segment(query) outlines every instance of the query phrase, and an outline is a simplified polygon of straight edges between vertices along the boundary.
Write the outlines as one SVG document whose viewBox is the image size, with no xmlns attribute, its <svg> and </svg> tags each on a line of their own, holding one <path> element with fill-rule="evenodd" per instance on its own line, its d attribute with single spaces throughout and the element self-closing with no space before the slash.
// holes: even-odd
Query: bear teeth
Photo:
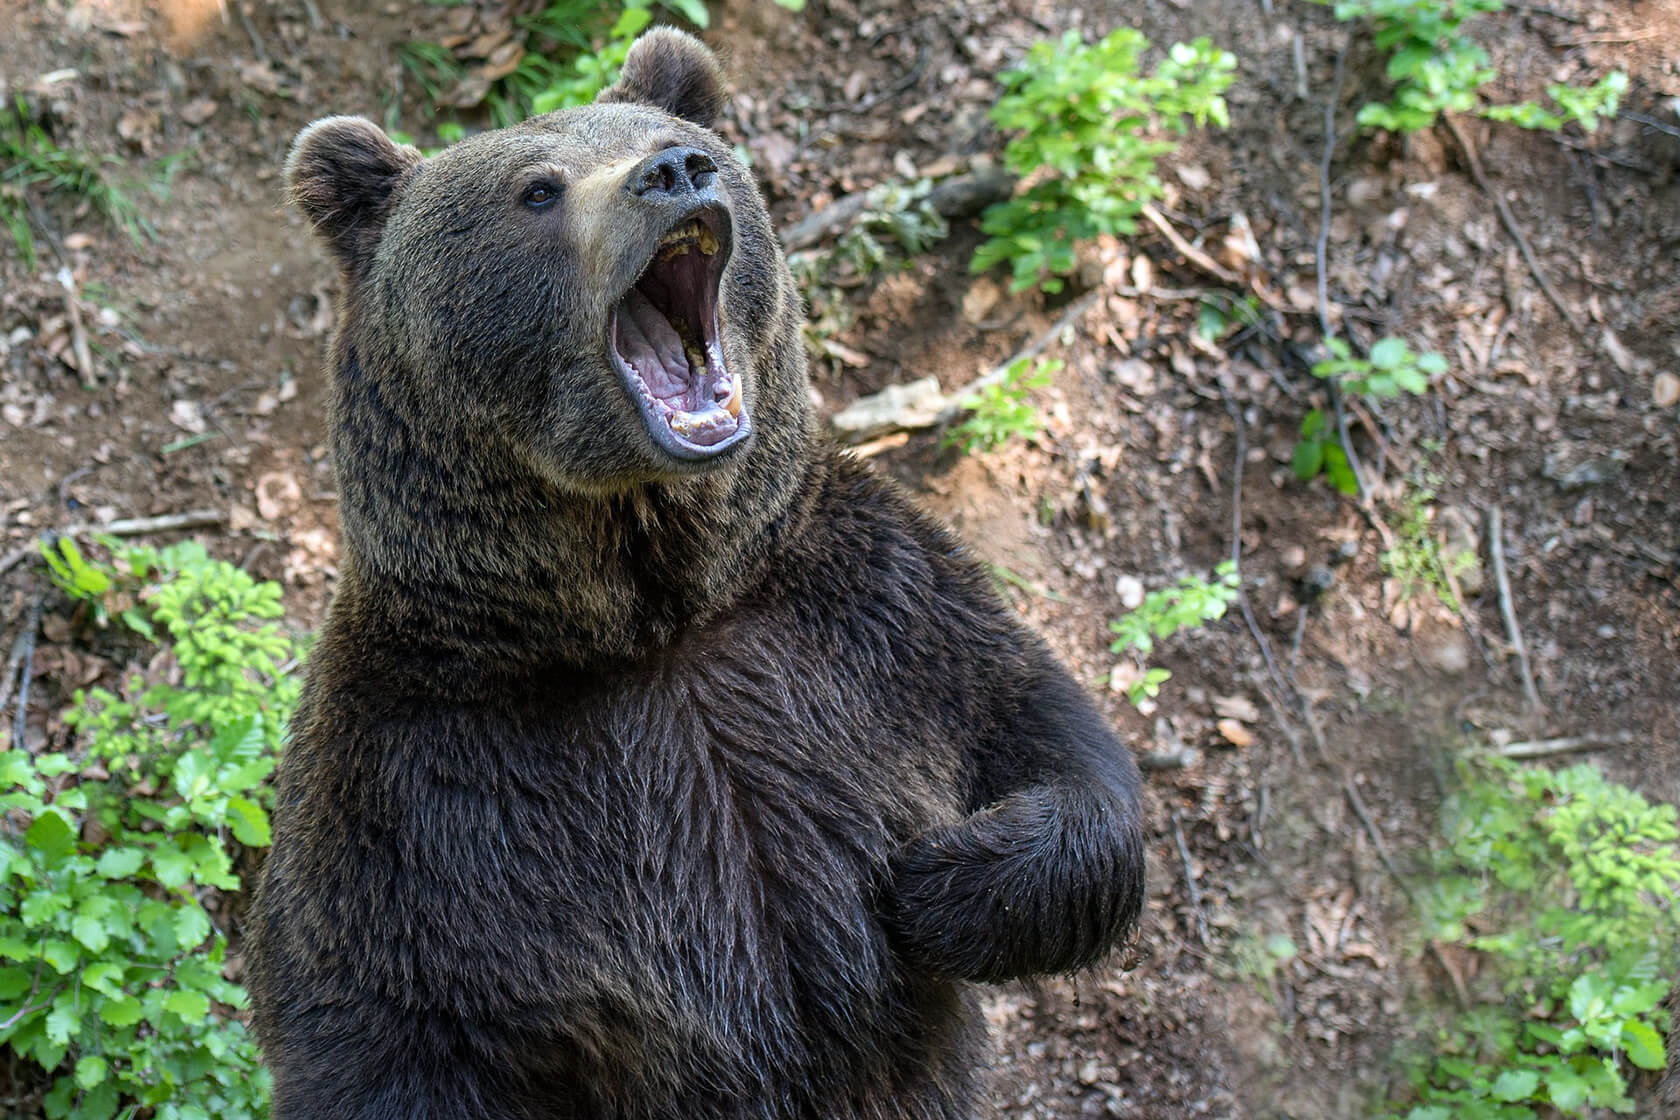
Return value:
<svg viewBox="0 0 1680 1120">
<path fill-rule="evenodd" d="M 696 248 L 706 257 L 716 255 L 720 247 L 717 237 L 698 220 L 693 220 L 663 235 L 658 244 L 660 251 L 658 261 L 664 262 L 686 254 Z"/>
</svg>

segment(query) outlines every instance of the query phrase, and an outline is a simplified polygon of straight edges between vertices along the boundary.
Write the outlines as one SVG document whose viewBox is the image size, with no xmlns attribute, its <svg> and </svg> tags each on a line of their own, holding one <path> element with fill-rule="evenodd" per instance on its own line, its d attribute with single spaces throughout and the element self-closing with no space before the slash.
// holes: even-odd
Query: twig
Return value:
<svg viewBox="0 0 1680 1120">
<path fill-rule="evenodd" d="M 56 277 L 63 289 L 65 305 L 72 337 L 72 352 L 76 361 L 77 371 L 84 384 L 92 383 L 95 373 L 86 330 L 79 307 L 79 298 L 73 274 L 67 265 L 58 270 Z"/>
<path fill-rule="evenodd" d="M 1579 335 L 1582 329 L 1569 308 L 1542 269 L 1519 225 L 1504 198 L 1492 185 L 1485 176 L 1475 149 L 1454 115 L 1445 113 L 1444 118 L 1450 130 L 1465 154 L 1471 174 L 1483 191 L 1494 203 L 1507 232 L 1516 243 L 1532 275 L 1546 296 L 1572 331 Z"/>
<path fill-rule="evenodd" d="M 1498 749 L 1498 755 L 1512 759 L 1532 759 L 1549 757 L 1563 754 L 1607 749 L 1629 745 L 1637 741 L 1634 732 L 1626 730 L 1616 732 L 1550 739 L 1512 742 Z"/>
<path fill-rule="evenodd" d="M 1570 137 L 1562 135 L 1551 135 L 1552 142 L 1568 149 L 1578 152 L 1594 160 L 1641 172 L 1648 175 L 1654 175 L 1658 173 L 1657 169 L 1646 163 L 1624 156 L 1595 149 Z"/>
<path fill-rule="evenodd" d="M 1510 641 L 1518 659 L 1525 694 L 1532 715 L 1541 711 L 1542 705 L 1533 676 L 1528 653 L 1514 608 L 1504 556 L 1503 541 L 1503 517 L 1501 507 L 1494 505 L 1488 511 L 1487 524 L 1490 558 L 1495 574 L 1500 609 Z"/>
<path fill-rule="evenodd" d="M 1673 137 L 1680 138 L 1680 129 L 1641 113 L 1630 111 L 1623 111 L 1618 116 L 1648 126 Z"/>
<path fill-rule="evenodd" d="M 1247 453 L 1246 430 L 1240 409 L 1226 381 L 1225 373 L 1222 369 L 1216 378 L 1226 410 L 1233 424 L 1236 442 L 1232 494 L 1232 537 L 1230 557 L 1234 572 L 1238 577 L 1238 596 L 1241 612 L 1262 654 L 1272 681 L 1282 695 L 1292 696 L 1295 692 L 1277 665 L 1268 641 L 1258 626 L 1241 577 L 1243 472 Z"/>
<path fill-rule="evenodd" d="M 1579 36 L 1558 41 L 1553 45 L 1558 48 L 1570 48 L 1593 44 L 1630 43 L 1644 41 L 1658 36 L 1662 32 L 1662 28 L 1650 27 L 1639 31 L 1622 33 L 1610 32 Z"/>
<path fill-rule="evenodd" d="M 1462 1011 L 1472 1006 L 1467 988 L 1462 977 L 1443 952 L 1438 941 L 1430 938 L 1428 946 L 1450 981 L 1455 999 Z"/>
<path fill-rule="evenodd" d="M 1185 240 L 1160 212 L 1151 203 L 1145 203 L 1140 211 L 1141 215 L 1162 234 L 1179 253 L 1199 268 L 1232 287 L 1247 288 L 1241 277 L 1222 266 Z"/>
<path fill-rule="evenodd" d="M 852 448 L 852 453 L 859 458 L 869 458 L 888 450 L 895 449 L 905 445 L 910 437 L 906 431 L 899 431 L 858 445 Z"/>
<path fill-rule="evenodd" d="M 33 541 L 29 544 L 17 547 L 0 558 L 0 575 L 2 575 L 32 555 L 38 555 L 38 545 Z"/>
<path fill-rule="evenodd" d="M 1332 196 L 1330 178 L 1330 169 L 1336 142 L 1336 127 L 1335 116 L 1344 77 L 1347 44 L 1345 40 L 1338 52 L 1331 96 L 1327 99 L 1324 114 L 1324 144 L 1319 166 L 1320 188 L 1320 223 L 1315 245 L 1316 298 L 1321 335 L 1327 339 L 1333 335 L 1328 312 L 1327 277 L 1327 255 L 1331 224 Z"/>
<path fill-rule="evenodd" d="M 43 591 L 35 599 L 25 625 L 24 647 L 17 696 L 12 739 L 12 748 L 22 750 L 25 746 L 27 705 L 32 677 L 34 652 L 45 596 Z"/>
<path fill-rule="evenodd" d="M 250 42 L 259 62 L 267 64 L 271 61 L 263 42 L 245 9 L 245 3 L 241 0 L 234 0 L 233 6 L 238 19 Z"/>
<path fill-rule="evenodd" d="M 207 509 L 152 517 L 115 520 L 104 526 L 92 526 L 84 525 L 68 527 L 63 533 L 100 533 L 120 537 L 133 536 L 218 526 L 226 522 L 229 516 L 223 511 Z"/>
<path fill-rule="evenodd" d="M 19 669 L 24 659 L 26 647 L 29 640 L 29 631 L 27 627 L 19 631 L 7 660 L 3 679 L 0 679 L 0 709 L 4 709 L 11 698 Z"/>
<path fill-rule="evenodd" d="M 1196 881 L 1191 857 L 1182 830 L 1179 813 L 1175 810 L 1170 814 L 1177 848 L 1180 855 L 1187 888 L 1195 919 L 1195 931 L 1199 940 L 1204 948 L 1209 947 L 1208 925 L 1203 907 L 1202 897 Z"/>
</svg>

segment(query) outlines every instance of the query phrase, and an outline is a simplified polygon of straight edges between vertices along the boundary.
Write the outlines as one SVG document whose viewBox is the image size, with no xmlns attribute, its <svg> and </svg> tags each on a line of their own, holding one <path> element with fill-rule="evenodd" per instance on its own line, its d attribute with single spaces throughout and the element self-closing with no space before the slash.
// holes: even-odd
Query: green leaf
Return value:
<svg viewBox="0 0 1680 1120">
<path fill-rule="evenodd" d="M 193 860 L 172 842 L 165 841 L 152 851 L 152 866 L 159 883 L 168 888 L 179 888 L 189 880 L 193 871 Z"/>
<path fill-rule="evenodd" d="M 1381 340 L 1374 344 L 1369 353 L 1369 360 L 1376 369 L 1390 371 L 1397 369 L 1404 363 L 1408 355 L 1408 348 L 1403 340 L 1390 337 Z"/>
<path fill-rule="evenodd" d="M 99 1017 L 108 1025 L 120 1028 L 135 1025 L 142 1017 L 142 1007 L 140 1001 L 132 996 L 125 995 L 105 1001 L 99 1008 Z"/>
<path fill-rule="evenodd" d="M 100 953 L 108 946 L 110 939 L 106 926 L 102 919 L 85 914 L 78 914 L 71 922 L 71 935 L 92 953 Z"/>
<path fill-rule="evenodd" d="M 1516 1102 L 1529 1099 L 1538 1087 L 1540 1082 L 1540 1075 L 1532 1070 L 1513 1070 L 1505 1070 L 1492 1084 L 1490 1092 L 1494 1099 L 1505 1102 Z"/>
<path fill-rule="evenodd" d="M 70 1039 L 80 1027 L 80 1017 L 72 1001 L 57 1002 L 47 1016 L 45 1027 L 46 1037 L 57 1046 L 67 1045 Z"/>
<path fill-rule="evenodd" d="M 1666 1066 L 1666 1057 L 1663 1039 L 1655 1029 L 1641 1020 L 1626 1020 L 1622 1026 L 1622 1041 L 1629 1059 L 1634 1065 L 1647 1070 L 1663 1070 Z"/>
<path fill-rule="evenodd" d="M 228 822 L 235 837 L 243 844 L 253 847 L 267 847 L 271 841 L 271 832 L 268 816 L 259 804 L 244 796 L 230 797 L 227 807 Z"/>
<path fill-rule="evenodd" d="M 57 866 L 75 849 L 75 832 L 69 822 L 55 810 L 47 809 L 39 815 L 25 834 L 26 845 L 40 854 L 43 864 L 49 868 Z"/>
<path fill-rule="evenodd" d="M 107 848 L 101 855 L 96 864 L 96 870 L 99 875 L 109 880 L 120 880 L 132 878 L 141 868 L 145 859 L 145 854 L 141 849 L 132 847 Z"/>
<path fill-rule="evenodd" d="M 77 1061 L 74 1072 L 76 1084 L 84 1091 L 92 1089 L 105 1080 L 108 1075 L 108 1065 L 104 1058 L 95 1055 L 87 1055 Z"/>
<path fill-rule="evenodd" d="M 1292 462 L 1294 473 L 1303 482 L 1310 481 L 1321 472 L 1324 459 L 1322 442 L 1315 439 L 1301 439 L 1295 446 Z"/>
<path fill-rule="evenodd" d="M 189 951 L 199 946 L 210 933 L 211 925 L 209 917 L 201 907 L 196 904 L 187 904 L 176 912 L 174 927 L 176 938 L 181 949 Z"/>
<path fill-rule="evenodd" d="M 201 1025 L 209 1014 L 210 1004 L 208 997 L 196 991 L 178 989 L 169 993 L 164 1002 L 164 1008 L 177 1016 L 189 1025 Z"/>
</svg>

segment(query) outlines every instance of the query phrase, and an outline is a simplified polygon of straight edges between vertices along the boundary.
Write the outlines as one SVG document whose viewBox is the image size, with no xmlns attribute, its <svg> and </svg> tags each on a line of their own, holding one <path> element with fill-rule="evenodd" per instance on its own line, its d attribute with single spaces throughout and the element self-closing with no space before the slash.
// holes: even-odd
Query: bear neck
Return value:
<svg viewBox="0 0 1680 1120">
<path fill-rule="evenodd" d="M 361 369 L 353 346 L 339 352 L 332 426 L 339 494 L 343 563 L 329 624 L 366 642 L 400 642 L 416 675 L 448 691 L 450 681 L 489 682 L 550 666 L 593 667 L 640 661 L 735 603 L 759 580 L 778 543 L 799 530 L 815 498 L 808 419 L 802 412 L 779 438 L 757 438 L 733 468 L 669 483 L 648 483 L 608 495 L 586 495 L 561 489 L 527 465 L 514 447 L 493 438 L 466 436 L 391 395 Z"/>
</svg>

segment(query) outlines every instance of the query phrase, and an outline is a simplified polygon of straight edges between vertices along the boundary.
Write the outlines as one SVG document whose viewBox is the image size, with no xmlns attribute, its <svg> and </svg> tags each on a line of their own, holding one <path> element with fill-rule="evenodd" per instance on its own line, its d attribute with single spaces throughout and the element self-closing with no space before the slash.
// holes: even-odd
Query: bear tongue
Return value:
<svg viewBox="0 0 1680 1120">
<path fill-rule="evenodd" d="M 691 388 L 690 367 L 680 336 L 664 314 L 639 291 L 632 289 L 624 297 L 618 318 L 618 346 L 621 356 L 643 379 L 653 395 L 680 409 Z"/>
</svg>

